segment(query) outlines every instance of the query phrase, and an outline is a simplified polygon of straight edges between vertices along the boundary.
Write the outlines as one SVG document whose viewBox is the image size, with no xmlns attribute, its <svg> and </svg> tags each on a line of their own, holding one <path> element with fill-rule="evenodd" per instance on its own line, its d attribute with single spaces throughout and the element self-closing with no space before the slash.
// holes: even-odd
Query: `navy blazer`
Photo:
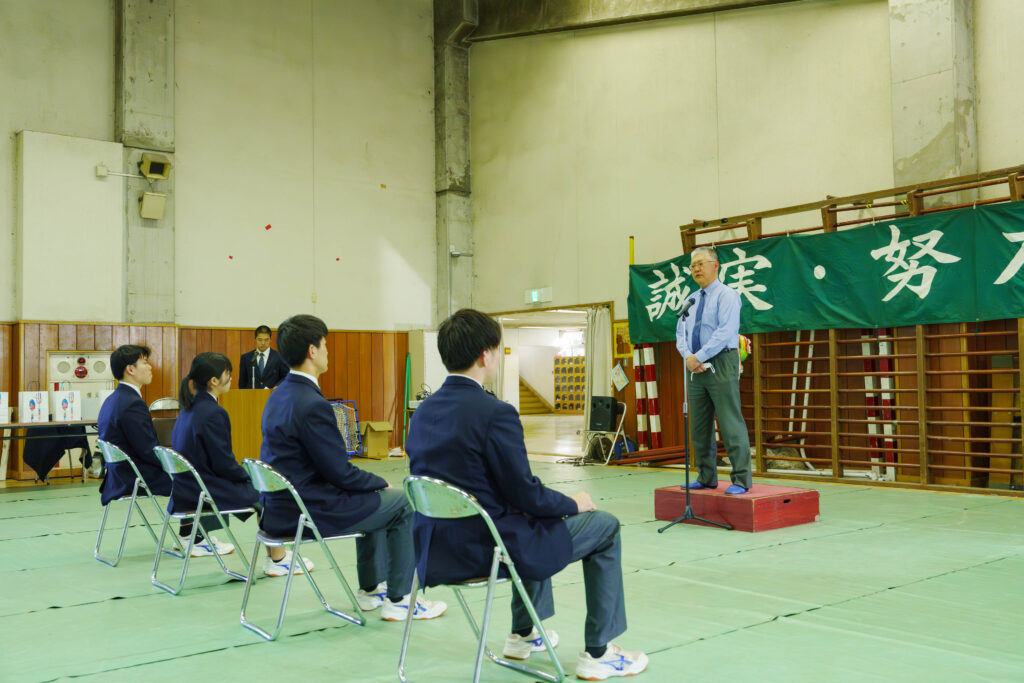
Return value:
<svg viewBox="0 0 1024 683">
<path fill-rule="evenodd" d="M 256 381 L 255 375 L 258 371 L 254 363 L 256 355 L 256 349 L 241 355 L 239 371 L 240 375 L 238 389 L 252 389 L 273 388 L 280 384 L 289 373 L 290 368 L 279 353 L 273 349 L 269 349 L 260 381 Z"/>
<path fill-rule="evenodd" d="M 180 411 L 172 433 L 172 447 L 194 466 L 217 505 L 220 509 L 239 509 L 251 506 L 258 501 L 258 494 L 253 487 L 245 471 L 237 462 L 232 452 L 230 419 L 227 413 L 207 391 L 201 391 L 196 394 L 191 409 Z M 200 493 L 199 487 L 191 473 L 185 472 L 174 475 L 170 502 L 167 508 L 171 513 L 195 511 Z"/>
<path fill-rule="evenodd" d="M 323 535 L 334 535 L 352 527 L 378 509 L 380 503 L 379 490 L 387 487 L 388 482 L 380 477 L 351 465 L 333 410 L 314 382 L 297 374 L 289 374 L 281 384 L 270 394 L 262 416 L 262 443 L 260 460 L 274 467 L 293 484 Z M 264 508 L 261 526 L 268 534 L 293 537 L 300 512 L 287 490 L 261 495 L 260 500 Z"/>
<path fill-rule="evenodd" d="M 153 450 L 158 444 L 156 432 L 148 407 L 136 390 L 126 382 L 121 382 L 112 394 L 103 402 L 97 420 L 99 438 L 120 448 L 135 463 L 152 494 L 168 496 L 171 492 L 171 479 L 163 470 Z M 106 474 L 100 486 L 101 502 L 104 506 L 110 501 L 131 494 L 135 479 L 135 475 L 129 463 L 107 464 Z"/>
<path fill-rule="evenodd" d="M 575 500 L 544 485 L 530 471 L 519 414 L 512 406 L 487 393 L 471 378 L 453 375 L 417 408 L 411 421 L 406 446 L 412 474 L 439 478 L 473 494 L 492 518 L 521 576 L 540 581 L 562 570 L 571 559 L 571 538 L 562 517 L 579 513 Z M 489 574 L 494 545 L 485 523 L 480 518 L 436 520 L 417 514 L 413 522 L 418 574 L 427 586 L 459 581 Z"/>
</svg>

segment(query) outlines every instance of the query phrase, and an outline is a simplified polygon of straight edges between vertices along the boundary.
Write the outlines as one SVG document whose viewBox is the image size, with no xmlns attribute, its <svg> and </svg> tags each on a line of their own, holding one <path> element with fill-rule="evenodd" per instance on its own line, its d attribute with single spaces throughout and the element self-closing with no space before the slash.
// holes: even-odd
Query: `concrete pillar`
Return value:
<svg viewBox="0 0 1024 683">
<path fill-rule="evenodd" d="M 175 319 L 174 294 L 174 88 L 174 0 L 117 0 L 117 19 L 115 125 L 117 138 L 124 146 L 124 174 L 139 175 L 139 162 L 145 152 L 157 152 L 172 162 L 170 177 L 164 180 L 127 179 L 126 189 L 125 320 L 129 322 L 173 323 Z M 140 218 L 138 200 L 144 191 L 167 194 L 164 216 L 158 220 Z"/>
<path fill-rule="evenodd" d="M 435 103 L 435 160 L 437 284 L 434 319 L 437 325 L 454 310 L 472 305 L 473 261 L 470 166 L 469 49 L 464 40 L 477 24 L 476 0 L 434 0 Z"/>
<path fill-rule="evenodd" d="M 978 173 L 974 59 L 973 0 L 889 0 L 892 89 L 892 120 L 894 179 L 896 186 L 910 185 L 929 180 Z"/>
</svg>

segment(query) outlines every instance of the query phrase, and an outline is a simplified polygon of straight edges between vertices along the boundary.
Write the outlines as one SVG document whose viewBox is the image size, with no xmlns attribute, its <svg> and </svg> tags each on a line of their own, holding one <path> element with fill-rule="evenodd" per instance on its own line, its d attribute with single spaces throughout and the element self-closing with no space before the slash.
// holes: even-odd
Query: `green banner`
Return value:
<svg viewBox="0 0 1024 683">
<path fill-rule="evenodd" d="M 775 237 L 717 247 L 721 281 L 741 294 L 741 333 L 840 328 L 874 328 L 916 324 L 977 321 L 1024 317 L 1024 201 L 990 206 L 964 209 L 874 224 L 832 233 Z M 630 338 L 634 344 L 674 340 L 677 315 L 688 295 L 698 289 L 689 272 L 689 254 L 659 263 L 630 266 L 628 304 Z"/>
</svg>

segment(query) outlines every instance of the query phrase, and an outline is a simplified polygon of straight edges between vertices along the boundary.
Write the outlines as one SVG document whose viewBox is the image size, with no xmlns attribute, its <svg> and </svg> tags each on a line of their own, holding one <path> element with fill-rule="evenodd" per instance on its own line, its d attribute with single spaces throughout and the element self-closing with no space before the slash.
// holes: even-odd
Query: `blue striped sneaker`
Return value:
<svg viewBox="0 0 1024 683">
<path fill-rule="evenodd" d="M 387 586 L 386 582 L 381 582 L 372 590 L 368 592 L 361 589 L 357 590 L 356 599 L 359 606 L 362 611 L 373 611 L 382 605 L 386 599 L 387 593 Z"/>
<path fill-rule="evenodd" d="M 645 670 L 648 664 L 648 658 L 645 653 L 637 651 L 626 651 L 614 644 L 608 642 L 605 654 L 599 658 L 593 658 L 585 651 L 579 652 L 576 669 L 576 675 L 579 679 L 595 681 L 615 677 L 633 676 Z"/>
<path fill-rule="evenodd" d="M 263 568 L 264 574 L 271 577 L 287 576 L 290 571 L 295 574 L 300 574 L 306 571 L 312 571 L 314 566 L 312 561 L 308 558 L 302 557 L 303 565 L 295 565 L 293 568 L 293 553 L 289 549 L 281 560 L 275 562 L 268 556 L 265 558 Z"/>
<path fill-rule="evenodd" d="M 512 632 L 507 635 L 503 652 L 503 656 L 510 659 L 523 660 L 527 659 L 531 653 L 545 651 L 543 641 L 537 629 L 533 628 L 530 634 L 524 637 Z M 558 646 L 558 635 L 554 630 L 546 629 L 546 634 L 553 649 Z"/>
<path fill-rule="evenodd" d="M 428 601 L 418 596 L 413 614 L 413 619 L 420 620 L 437 618 L 446 612 L 447 604 L 441 601 Z M 406 621 L 410 604 L 410 595 L 406 595 L 400 603 L 395 603 L 390 600 L 385 600 L 381 612 L 381 618 L 390 621 Z"/>
<path fill-rule="evenodd" d="M 226 542 L 219 541 L 215 536 L 211 535 L 205 539 L 197 540 L 193 546 L 190 554 L 193 558 L 209 556 L 213 554 L 213 549 L 216 548 L 217 553 L 222 556 L 230 554 L 234 551 L 234 545 Z M 183 537 L 179 536 L 179 541 L 182 549 L 188 546 L 189 536 Z"/>
</svg>

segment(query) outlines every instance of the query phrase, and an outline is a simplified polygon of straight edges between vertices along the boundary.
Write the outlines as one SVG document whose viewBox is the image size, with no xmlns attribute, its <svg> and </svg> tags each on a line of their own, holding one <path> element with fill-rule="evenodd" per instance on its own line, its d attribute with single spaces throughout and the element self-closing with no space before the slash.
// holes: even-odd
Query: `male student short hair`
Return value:
<svg viewBox="0 0 1024 683">
<path fill-rule="evenodd" d="M 125 371 L 128 366 L 133 365 L 138 361 L 140 357 L 149 358 L 151 354 L 151 349 L 143 345 L 122 345 L 112 352 L 110 359 L 110 366 L 112 374 L 116 380 L 121 381 L 124 377 Z"/>
<path fill-rule="evenodd" d="M 325 323 L 315 315 L 301 314 L 290 317 L 278 326 L 277 340 L 278 352 L 289 366 L 293 368 L 300 366 L 306 359 L 309 345 L 319 346 L 322 339 L 327 336 L 328 330 Z"/>
<path fill-rule="evenodd" d="M 271 329 L 266 325 L 260 325 L 255 329 L 254 334 L 254 338 L 264 334 L 268 336 L 272 336 Z"/>
<path fill-rule="evenodd" d="M 469 308 L 461 309 L 452 315 L 441 324 L 438 334 L 438 348 L 442 361 L 449 372 L 461 372 L 469 369 L 485 350 L 497 348 L 501 341 L 501 327 L 494 319 L 482 312 Z"/>
</svg>

